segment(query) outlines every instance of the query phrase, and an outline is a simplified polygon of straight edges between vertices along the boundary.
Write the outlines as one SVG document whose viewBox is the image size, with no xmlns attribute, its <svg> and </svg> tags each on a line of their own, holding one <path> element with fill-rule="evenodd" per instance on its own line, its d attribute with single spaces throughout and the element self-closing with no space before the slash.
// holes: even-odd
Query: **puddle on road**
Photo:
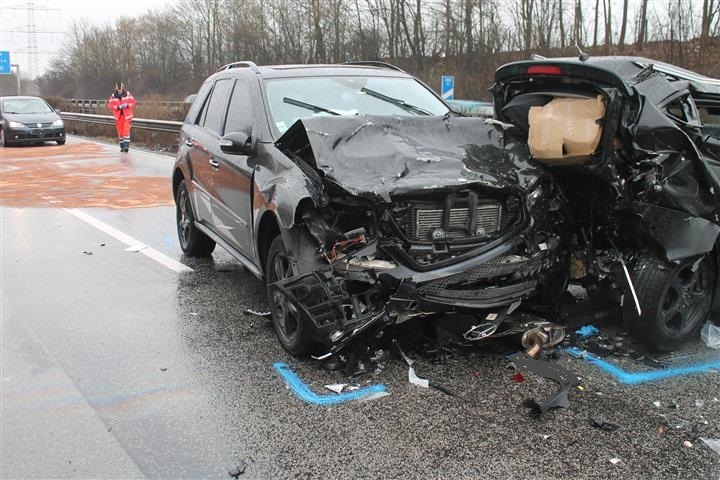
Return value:
<svg viewBox="0 0 720 480">
<path fill-rule="evenodd" d="M 99 207 L 118 209 L 174 205 L 168 176 L 135 176 L 132 161 L 110 152 L 102 145 L 86 142 L 56 146 L 14 147 L 0 149 L 0 204 L 14 207 L 56 207 L 60 208 Z"/>
</svg>

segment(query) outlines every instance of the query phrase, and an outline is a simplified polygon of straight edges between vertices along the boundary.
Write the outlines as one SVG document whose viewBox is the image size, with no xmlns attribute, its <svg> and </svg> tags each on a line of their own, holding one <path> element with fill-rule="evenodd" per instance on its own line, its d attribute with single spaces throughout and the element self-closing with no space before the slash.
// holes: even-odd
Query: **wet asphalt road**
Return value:
<svg viewBox="0 0 720 480">
<path fill-rule="evenodd" d="M 92 145 L 103 152 L 103 163 L 125 165 L 111 175 L 167 177 L 167 192 L 143 198 L 142 189 L 121 195 L 128 207 L 82 206 L 81 196 L 58 190 L 42 196 L 28 186 L 26 199 L 12 182 L 19 154 L 15 148 L 2 149 L 3 197 L 1 213 L 2 399 L 1 477 L 7 478 L 231 478 L 227 472 L 245 463 L 243 478 L 647 478 L 720 479 L 720 452 L 713 451 L 699 438 L 720 439 L 720 371 L 631 386 L 619 384 L 612 376 L 567 354 L 554 361 L 582 376 L 584 389 L 570 392 L 571 406 L 536 418 L 521 403 L 528 397 L 541 398 L 554 390 L 553 382 L 528 374 L 522 384 L 515 382 L 503 356 L 519 349 L 512 341 L 497 341 L 452 355 L 439 362 L 412 350 L 417 374 L 443 386 L 455 396 L 409 384 L 406 365 L 397 359 L 388 360 L 382 373 L 362 379 L 384 384 L 391 395 L 371 402 L 352 402 L 330 407 L 306 404 L 294 396 L 271 366 L 278 361 L 287 363 L 316 392 L 326 394 L 323 385 L 347 381 L 342 373 L 320 369 L 316 361 L 291 358 L 279 346 L 267 320 L 244 312 L 247 308 L 266 309 L 262 285 L 219 248 L 210 262 L 183 258 L 176 240 L 173 207 L 168 205 L 171 157 L 133 151 L 123 159 L 113 146 Z M 141 253 L 125 251 L 128 245 L 72 214 L 79 210 L 192 269 L 181 273 Z M 719 358 L 697 341 L 672 360 L 674 366 Z M 653 368 L 626 358 L 609 359 L 626 370 L 643 371 Z M 44 162 L 46 146 L 22 150 L 28 161 Z M 612 433 L 590 426 L 589 416 L 618 425 Z M 87 189 L 102 183 L 104 172 L 82 187 Z M 88 143 L 71 137 L 68 147 Z"/>
</svg>

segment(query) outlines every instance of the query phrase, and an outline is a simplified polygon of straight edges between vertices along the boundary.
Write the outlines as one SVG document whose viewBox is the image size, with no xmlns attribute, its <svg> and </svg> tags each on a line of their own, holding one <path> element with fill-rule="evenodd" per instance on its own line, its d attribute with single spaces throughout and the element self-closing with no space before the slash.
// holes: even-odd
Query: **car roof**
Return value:
<svg viewBox="0 0 720 480">
<path fill-rule="evenodd" d="M 375 76 L 409 78 L 415 78 L 408 73 L 391 66 L 382 66 L 342 64 L 314 64 L 310 65 L 296 64 L 261 66 L 253 66 L 240 64 L 239 67 L 229 68 L 218 73 L 226 72 L 243 71 L 253 70 L 260 74 L 264 79 L 285 78 L 306 77 L 351 76 Z"/>
<path fill-rule="evenodd" d="M 2 96 L 1 98 L 0 96 L 0 100 L 13 99 L 19 99 L 23 100 L 28 99 L 42 99 L 42 98 L 34 96 Z"/>
</svg>

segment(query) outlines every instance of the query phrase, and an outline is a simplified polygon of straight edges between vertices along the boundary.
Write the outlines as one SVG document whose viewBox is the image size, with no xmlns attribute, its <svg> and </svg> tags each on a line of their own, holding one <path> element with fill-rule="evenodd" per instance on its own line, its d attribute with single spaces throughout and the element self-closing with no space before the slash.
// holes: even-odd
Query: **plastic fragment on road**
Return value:
<svg viewBox="0 0 720 480">
<path fill-rule="evenodd" d="M 268 318 L 272 316 L 272 312 L 268 310 L 269 311 L 259 311 L 252 309 L 249 308 L 245 310 L 245 314 L 246 313 L 262 317 Z"/>
<path fill-rule="evenodd" d="M 417 376 L 413 367 L 409 367 L 408 374 L 408 379 L 410 383 L 418 386 L 424 388 L 429 388 L 430 384 L 429 380 L 421 378 Z"/>
<path fill-rule="evenodd" d="M 693 445 L 690 441 L 686 440 L 684 440 L 682 445 L 686 448 L 692 448 L 693 446 Z"/>
<path fill-rule="evenodd" d="M 524 402 L 525 406 L 533 409 L 540 414 L 542 414 L 553 408 L 567 408 L 569 405 L 568 392 L 570 389 L 580 385 L 580 378 L 575 374 L 559 366 L 542 360 L 538 360 L 522 352 L 518 352 L 507 357 L 509 361 L 513 362 L 518 369 L 536 374 L 541 377 L 553 380 L 559 384 L 559 389 L 552 394 L 541 403 L 539 403 L 533 399 L 529 399 Z"/>
<path fill-rule="evenodd" d="M 329 385 L 325 385 L 325 388 L 334 392 L 335 393 L 342 393 L 345 388 L 348 384 L 327 384 Z"/>
<path fill-rule="evenodd" d="M 521 383 L 524 382 L 525 378 L 523 374 L 521 372 L 517 372 L 510 378 L 517 383 Z"/>
<path fill-rule="evenodd" d="M 575 331 L 576 335 L 582 338 L 589 338 L 600 333 L 599 329 L 592 325 L 586 325 Z"/>
<path fill-rule="evenodd" d="M 710 448 L 712 450 L 719 455 L 720 455 L 720 439 L 712 439 L 708 438 L 700 437 L 700 440 L 702 440 L 704 444 Z"/>
<path fill-rule="evenodd" d="M 245 462 L 241 461 L 239 461 L 236 467 L 229 471 L 228 473 L 231 477 L 236 478 L 245 473 L 247 466 Z"/>
<path fill-rule="evenodd" d="M 661 406 L 661 402 L 659 401 L 655 401 L 654 400 L 653 405 L 658 408 Z"/>
<path fill-rule="evenodd" d="M 701 331 L 701 338 L 705 345 L 712 349 L 720 349 L 720 326 L 715 325 L 712 321 L 707 321 L 703 327 Z"/>
<path fill-rule="evenodd" d="M 614 465 L 616 465 L 622 462 L 623 461 L 619 458 L 612 458 L 608 460 Z"/>
<path fill-rule="evenodd" d="M 336 394 L 321 395 L 316 393 L 310 389 L 287 364 L 280 362 L 276 362 L 273 366 L 276 371 L 283 379 L 290 390 L 300 399 L 308 403 L 325 406 L 336 405 L 353 401 L 367 400 L 370 398 L 380 398 L 387 395 L 377 396 L 376 394 L 383 392 L 388 393 L 384 384 L 376 384 L 353 391 Z"/>
<path fill-rule="evenodd" d="M 609 432 L 617 431 L 620 427 L 618 425 L 591 417 L 589 419 L 590 423 L 593 427 Z"/>
</svg>

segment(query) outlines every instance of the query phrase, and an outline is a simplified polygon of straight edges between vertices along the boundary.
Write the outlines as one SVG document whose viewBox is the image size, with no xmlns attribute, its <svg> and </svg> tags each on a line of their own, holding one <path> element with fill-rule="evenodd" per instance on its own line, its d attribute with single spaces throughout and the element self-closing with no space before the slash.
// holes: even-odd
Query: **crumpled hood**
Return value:
<svg viewBox="0 0 720 480">
<path fill-rule="evenodd" d="M 527 145 L 520 143 L 504 145 L 502 130 L 480 118 L 449 118 L 445 120 L 435 117 L 359 116 L 342 117 L 318 117 L 299 120 L 275 143 L 280 150 L 297 152 L 299 158 L 354 195 L 377 195 L 389 202 L 391 196 L 426 189 L 473 185 L 481 185 L 489 188 L 510 191 L 530 188 L 542 174 L 542 167 L 531 160 Z"/>
</svg>

